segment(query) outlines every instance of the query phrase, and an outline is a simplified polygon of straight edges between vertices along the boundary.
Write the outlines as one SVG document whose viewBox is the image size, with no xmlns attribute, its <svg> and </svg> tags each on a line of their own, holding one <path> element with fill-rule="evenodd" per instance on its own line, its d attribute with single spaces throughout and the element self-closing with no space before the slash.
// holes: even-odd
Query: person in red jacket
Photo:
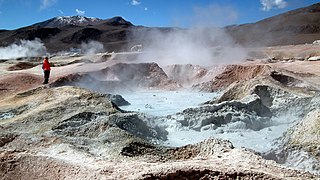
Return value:
<svg viewBox="0 0 320 180">
<path fill-rule="evenodd" d="M 44 74 L 44 80 L 43 84 L 47 84 L 49 80 L 50 72 L 51 69 L 50 64 L 47 56 L 46 58 L 45 56 L 42 67 Z"/>
</svg>

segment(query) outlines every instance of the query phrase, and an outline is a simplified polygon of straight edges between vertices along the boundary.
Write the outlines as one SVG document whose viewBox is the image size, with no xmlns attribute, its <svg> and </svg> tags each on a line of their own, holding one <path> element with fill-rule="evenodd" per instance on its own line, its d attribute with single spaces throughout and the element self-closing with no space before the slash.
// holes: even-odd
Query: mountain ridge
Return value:
<svg viewBox="0 0 320 180">
<path fill-rule="evenodd" d="M 52 28 L 57 27 L 61 27 L 69 24 L 81 26 L 82 25 L 87 25 L 91 23 L 96 23 L 100 21 L 102 21 L 102 19 L 96 18 L 91 18 L 83 16 L 58 16 L 60 17 L 55 17 L 48 20 L 46 20 L 42 22 L 36 23 L 30 26 L 47 27 Z"/>
<path fill-rule="evenodd" d="M 34 27 L 49 28 L 56 28 L 62 27 L 67 25 L 82 26 L 90 26 L 97 25 L 103 23 L 109 24 L 112 25 L 133 25 L 131 22 L 127 21 L 121 17 L 120 16 L 116 16 L 112 18 L 106 19 L 105 20 L 98 18 L 81 16 L 77 15 L 78 16 L 61 16 L 52 18 L 44 21 L 30 25 Z"/>
<path fill-rule="evenodd" d="M 170 27 L 165 28 L 137 26 L 119 16 L 107 19 L 91 18 L 80 16 L 66 16 L 64 17 L 57 17 L 14 30 L 0 30 L 0 46 L 8 46 L 13 43 L 17 43 L 21 40 L 33 40 L 37 38 L 41 40 L 47 48 L 48 52 L 53 52 L 64 51 L 73 48 L 79 48 L 82 43 L 86 43 L 92 40 L 101 42 L 104 46 L 105 50 L 110 52 L 115 51 L 121 51 L 128 50 L 130 44 L 141 44 L 144 39 L 137 39 L 130 36 L 137 30 L 158 30 L 167 33 L 171 31 L 178 31 L 182 29 Z M 228 35 L 234 40 L 234 43 L 246 46 L 264 46 L 287 45 L 293 45 L 298 44 L 311 43 L 316 40 L 320 39 L 320 2 L 310 6 L 293 10 L 253 23 L 229 26 L 223 28 Z"/>
</svg>

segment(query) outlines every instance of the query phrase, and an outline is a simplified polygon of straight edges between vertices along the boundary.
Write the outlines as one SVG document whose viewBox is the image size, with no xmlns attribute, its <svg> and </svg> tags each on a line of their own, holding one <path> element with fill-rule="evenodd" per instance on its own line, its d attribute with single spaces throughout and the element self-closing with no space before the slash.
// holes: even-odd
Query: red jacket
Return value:
<svg viewBox="0 0 320 180">
<path fill-rule="evenodd" d="M 49 61 L 46 59 L 43 61 L 43 64 L 42 69 L 45 70 L 51 70 Z"/>
</svg>

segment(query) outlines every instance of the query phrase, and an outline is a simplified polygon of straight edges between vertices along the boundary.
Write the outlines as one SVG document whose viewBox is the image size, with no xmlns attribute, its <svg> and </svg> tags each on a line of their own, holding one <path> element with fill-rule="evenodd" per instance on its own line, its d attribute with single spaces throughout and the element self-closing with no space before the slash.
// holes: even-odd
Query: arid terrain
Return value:
<svg viewBox="0 0 320 180">
<path fill-rule="evenodd" d="M 208 26 L 187 29 L 170 27 L 164 28 L 137 26 L 119 16 L 105 20 L 80 16 L 69 16 L 57 17 L 14 30 L 0 30 L 0 180 L 29 179 L 300 179 L 320 179 L 320 29 L 319 25 L 320 3 L 307 7 L 298 9 L 250 24 L 236 25 L 220 28 Z M 43 84 L 42 59 L 48 55 L 51 66 L 50 84 Z"/>
<path fill-rule="evenodd" d="M 320 55 L 320 45 L 303 45 L 250 49 L 256 56 L 240 63 L 207 67 L 195 65 L 169 65 L 162 67 L 155 63 L 138 63 L 130 59 L 135 53 L 129 53 L 124 56 L 104 57 L 100 55 L 71 57 L 57 56 L 50 59 L 52 66 L 52 73 L 49 85 L 42 85 L 41 61 L 37 58 L 17 60 L 2 60 L 0 68 L 0 129 L 0 169 L 1 179 L 226 179 L 318 179 L 320 170 L 320 138 L 319 117 L 320 61 L 309 61 L 310 56 Z M 236 147 L 229 141 L 212 137 L 197 143 L 178 147 L 165 146 L 162 142 L 168 138 L 167 127 L 163 125 L 165 121 L 174 121 L 191 130 L 206 132 L 209 126 L 221 129 L 235 123 L 242 124 L 247 129 L 258 132 L 262 129 L 273 127 L 270 123 L 274 117 L 296 117 L 293 125 L 278 139 L 276 148 L 266 152 L 259 152 L 241 147 Z M 196 107 L 187 109 L 174 115 L 162 117 L 149 116 L 139 112 L 132 112 L 121 110 L 121 99 L 111 96 L 124 89 L 132 93 L 142 89 L 152 89 L 176 92 L 183 89 L 191 89 L 204 92 L 220 92 L 219 96 Z M 235 126 L 234 131 L 240 127 Z"/>
</svg>

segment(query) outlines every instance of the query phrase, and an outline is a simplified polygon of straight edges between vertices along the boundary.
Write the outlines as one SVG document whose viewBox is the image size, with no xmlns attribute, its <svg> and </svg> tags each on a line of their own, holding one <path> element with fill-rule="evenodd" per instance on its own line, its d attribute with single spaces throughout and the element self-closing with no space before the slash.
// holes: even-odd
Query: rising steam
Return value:
<svg viewBox="0 0 320 180">
<path fill-rule="evenodd" d="M 237 18 L 237 14 L 230 8 L 221 8 L 213 14 L 211 13 L 213 9 L 219 9 L 218 6 L 209 6 L 211 7 L 206 9 L 199 7 L 195 8 L 194 13 L 195 13 L 194 18 L 190 18 L 194 26 L 188 29 L 171 28 L 153 29 L 147 29 L 147 30 L 138 28 L 133 34 L 133 39 L 143 39 L 143 42 L 137 42 L 143 45 L 142 46 L 143 53 L 138 57 L 138 61 L 149 62 L 155 62 L 160 65 L 183 64 L 195 64 L 205 66 L 209 66 L 217 64 L 225 64 L 238 62 L 244 60 L 247 54 L 247 52 L 241 47 L 235 44 L 231 37 L 228 36 L 224 31 L 224 29 L 215 27 L 215 24 L 221 25 L 220 20 L 215 18 L 223 17 L 216 14 L 223 11 L 220 9 L 226 9 L 229 11 L 230 17 L 225 17 L 229 22 Z M 208 13 L 205 12 L 207 9 Z"/>
<path fill-rule="evenodd" d="M 46 48 L 40 39 L 36 39 L 32 41 L 26 40 L 21 40 L 19 41 L 21 42 L 12 44 L 9 46 L 0 48 L 0 59 L 14 59 L 24 57 L 34 57 L 46 55 Z"/>
<path fill-rule="evenodd" d="M 93 55 L 100 52 L 104 52 L 104 47 L 102 43 L 95 41 L 91 41 L 87 43 L 82 43 L 81 46 L 81 50 L 83 54 L 88 55 Z"/>
<path fill-rule="evenodd" d="M 134 35 L 146 39 L 143 43 L 143 52 L 138 58 L 139 61 L 150 61 L 155 62 L 161 65 L 180 64 L 194 64 L 206 66 L 210 66 L 216 64 L 226 64 L 245 59 L 246 53 L 241 47 L 235 44 L 232 40 L 222 29 L 212 28 L 206 28 L 200 27 L 198 28 L 194 28 L 187 30 L 177 29 L 168 31 L 156 30 L 151 30 L 147 31 L 143 30 L 137 31 Z"/>
</svg>

